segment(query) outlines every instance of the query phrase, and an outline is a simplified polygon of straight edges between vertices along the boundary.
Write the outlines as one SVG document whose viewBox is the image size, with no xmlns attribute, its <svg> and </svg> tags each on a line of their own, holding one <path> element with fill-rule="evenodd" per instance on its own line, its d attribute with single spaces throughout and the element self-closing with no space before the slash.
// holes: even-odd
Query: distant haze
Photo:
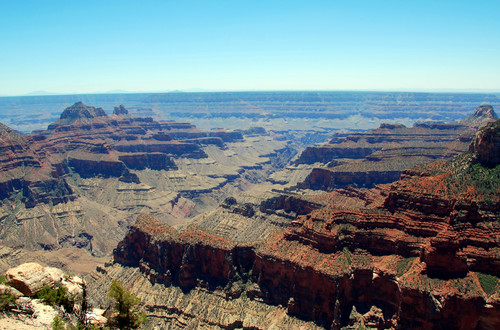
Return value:
<svg viewBox="0 0 500 330">
<path fill-rule="evenodd" d="M 382 123 L 400 123 L 410 126 L 415 122 L 430 120 L 446 122 L 464 119 L 472 113 L 477 106 L 490 103 L 495 109 L 500 109 L 500 96 L 493 94 L 465 93 L 423 93 L 401 92 L 230 92 L 192 93 L 152 93 L 53 95 L 9 97 L 0 98 L 0 122 L 20 132 L 28 133 L 33 130 L 44 129 L 59 118 L 65 108 L 80 101 L 88 105 L 101 107 L 110 113 L 115 105 L 122 104 L 128 109 L 130 114 L 143 117 L 153 117 L 159 120 L 172 120 L 191 123 L 203 129 L 211 129 L 221 127 L 235 129 L 244 129 L 254 126 L 261 126 L 267 130 L 282 131 L 299 129 L 324 130 L 365 130 L 377 127 Z"/>
<path fill-rule="evenodd" d="M 0 55 L 0 95 L 44 95 L 51 94 L 191 91 L 342 90 L 395 91 L 495 92 L 500 90 L 500 64 L 499 19 L 500 5 L 499 1 L 394 1 L 190 1 L 55 1 L 1 1 L 0 6 L 0 33 L 2 44 Z"/>
</svg>

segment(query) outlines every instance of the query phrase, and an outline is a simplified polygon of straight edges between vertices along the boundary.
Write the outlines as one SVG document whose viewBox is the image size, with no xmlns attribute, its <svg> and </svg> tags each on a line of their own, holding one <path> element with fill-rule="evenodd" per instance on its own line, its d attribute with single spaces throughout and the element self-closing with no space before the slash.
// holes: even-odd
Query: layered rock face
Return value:
<svg viewBox="0 0 500 330">
<path fill-rule="evenodd" d="M 411 168 L 403 173 L 402 179 L 393 184 L 362 191 L 351 188 L 311 197 L 309 203 L 298 201 L 296 197 L 272 198 L 261 205 L 264 212 L 281 209 L 301 214 L 284 231 L 271 233 L 264 239 L 257 242 L 238 243 L 226 237 L 208 233 L 194 226 L 179 231 L 148 216 L 141 216 L 114 252 L 114 265 L 109 265 L 94 275 L 95 284 L 131 273 L 122 266 L 141 271 L 143 278 L 167 291 L 180 287 L 187 292 L 196 292 L 201 288 L 245 304 L 261 302 L 275 306 L 286 306 L 287 313 L 326 328 L 354 327 L 399 328 L 425 328 L 490 329 L 500 327 L 500 244 L 500 193 L 499 166 L 483 166 L 477 154 L 466 153 L 447 161 L 440 161 Z M 259 322 L 247 319 L 244 313 L 237 321 L 244 327 L 258 326 Z M 196 317 L 212 320 L 204 310 L 194 309 Z M 167 315 L 184 315 L 182 309 L 172 312 Z M 147 304 L 146 309 L 152 311 L 159 308 Z M 231 201 L 227 201 L 227 208 L 236 205 Z M 497 134 L 498 128 L 486 136 Z"/>
<path fill-rule="evenodd" d="M 439 159 L 448 159 L 466 151 L 477 129 L 498 118 L 492 107 L 488 105 L 477 107 L 471 116 L 459 122 L 446 124 L 436 123 L 416 123 L 411 129 L 399 124 L 383 124 L 377 129 L 368 132 L 352 134 L 338 134 L 328 143 L 318 147 L 307 147 L 296 161 L 296 164 L 307 164 L 322 163 L 327 166 L 315 168 L 311 174 L 299 187 L 304 188 L 330 190 L 351 185 L 357 187 L 370 188 L 377 184 L 394 182 L 403 170 L 409 167 Z"/>
<path fill-rule="evenodd" d="M 188 123 L 159 122 L 152 119 L 131 116 L 123 105 L 115 107 L 113 114 L 107 115 L 102 109 L 78 103 L 64 110 L 59 119 L 44 130 L 25 136 L 16 133 L 4 125 L 0 125 L 0 218 L 4 226 L 0 236 L 4 244 L 10 247 L 51 250 L 73 246 L 86 249 L 97 255 L 109 254 L 126 231 L 129 224 L 142 212 L 154 213 L 160 220 L 173 224 L 184 222 L 186 218 L 217 202 L 223 188 L 241 176 L 248 176 L 247 169 L 264 172 L 273 170 L 272 155 L 287 153 L 287 143 L 264 135 L 244 138 L 242 132 L 221 130 L 203 131 Z M 206 196 L 200 201 L 192 201 L 201 195 Z"/>
<path fill-rule="evenodd" d="M 83 282 L 80 278 L 76 276 L 72 277 L 65 274 L 62 270 L 52 267 L 45 267 L 37 263 L 26 263 L 10 269 L 5 274 L 6 284 L 17 289 L 19 291 L 24 295 L 30 297 L 34 296 L 45 286 L 53 287 L 57 284 L 64 286 L 70 294 L 81 294 Z"/>
<path fill-rule="evenodd" d="M 477 135 L 470 147 L 469 150 L 477 155 L 479 162 L 484 165 L 490 167 L 494 167 L 500 164 L 500 132 L 499 128 L 500 124 L 498 121 L 488 125 L 481 130 Z"/>
<path fill-rule="evenodd" d="M 51 173 L 47 168 L 40 156 L 36 147 L 38 141 L 37 137 L 25 136 L 16 133 L 6 126 L 0 123 L 0 173 L 2 174 L 0 178 L 0 199 L 3 200 L 18 192 L 23 203 L 30 206 L 39 201 L 47 203 L 59 203 L 68 201 L 74 198 L 71 188 L 60 178 L 57 172 Z"/>
<path fill-rule="evenodd" d="M 63 122 L 71 123 L 77 120 L 81 120 L 90 119 L 98 117 L 106 117 L 107 115 L 105 111 L 101 108 L 97 108 L 90 106 L 85 105 L 81 102 L 77 102 L 72 106 L 68 108 L 62 113 L 60 117 L 60 121 Z"/>
</svg>

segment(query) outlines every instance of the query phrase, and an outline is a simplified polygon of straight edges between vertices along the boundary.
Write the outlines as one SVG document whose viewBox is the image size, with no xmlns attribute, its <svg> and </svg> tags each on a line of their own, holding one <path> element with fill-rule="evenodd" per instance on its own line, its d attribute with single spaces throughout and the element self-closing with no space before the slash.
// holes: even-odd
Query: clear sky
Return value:
<svg viewBox="0 0 500 330">
<path fill-rule="evenodd" d="M 46 1 L 0 0 L 0 95 L 20 95 L 35 91 L 66 93 L 87 93 L 120 90 L 132 91 L 205 90 L 378 90 L 487 89 L 500 90 L 500 1 L 425 1 L 346 0 L 314 1 L 233 0 L 119 1 L 104 0 L 98 1 Z"/>
</svg>

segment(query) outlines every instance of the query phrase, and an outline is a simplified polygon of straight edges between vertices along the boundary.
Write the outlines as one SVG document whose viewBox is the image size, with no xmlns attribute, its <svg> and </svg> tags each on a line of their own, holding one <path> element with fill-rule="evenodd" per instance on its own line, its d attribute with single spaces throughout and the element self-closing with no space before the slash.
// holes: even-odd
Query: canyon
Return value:
<svg viewBox="0 0 500 330">
<path fill-rule="evenodd" d="M 137 117 L 130 115 L 125 107 L 118 105 L 110 116 L 101 108 L 96 108 L 79 102 L 63 110 L 59 119 L 44 130 L 38 130 L 29 135 L 21 135 L 4 125 L 0 125 L 0 172 L 0 220 L 2 224 L 0 235 L 3 245 L 13 248 L 52 251 L 73 247 L 86 250 L 96 257 L 108 255 L 127 231 L 129 226 L 140 213 L 150 213 L 169 224 L 180 224 L 188 218 L 214 206 L 227 191 L 240 191 L 271 171 L 280 162 L 285 162 L 297 152 L 288 142 L 275 140 L 264 130 L 253 130 L 247 135 L 241 131 L 220 129 L 203 131 L 188 123 L 159 122 L 147 117 Z"/>
<path fill-rule="evenodd" d="M 301 184 L 302 188 L 328 190 L 350 186 L 366 188 L 371 188 L 378 184 L 390 183 L 398 179 L 403 170 L 412 166 L 439 159 L 448 159 L 468 150 L 469 145 L 477 130 L 489 122 L 499 119 L 491 105 L 484 105 L 476 108 L 474 112 L 466 118 L 457 122 L 451 123 L 419 122 L 408 128 L 401 124 L 383 124 L 377 129 L 365 132 L 350 134 L 342 134 L 336 133 L 330 141 L 319 146 L 307 147 L 295 161 L 295 164 L 308 164 L 314 167 L 311 173 Z"/>
<path fill-rule="evenodd" d="M 131 279 L 131 289 L 142 297 L 152 325 L 167 328 L 198 326 L 217 328 L 323 327 L 328 329 L 351 328 L 425 328 L 494 329 L 500 325 L 500 302 L 498 294 L 500 269 L 499 222 L 500 173 L 497 159 L 500 128 L 497 121 L 488 124 L 479 131 L 470 144 L 470 150 L 452 158 L 415 166 L 403 171 L 400 180 L 368 189 L 344 188 L 312 195 L 287 194 L 265 200 L 250 213 L 242 211 L 249 207 L 235 198 L 223 201 L 219 210 L 225 217 L 204 215 L 185 228 L 175 228 L 161 222 L 149 215 L 141 215 L 114 251 L 113 260 L 89 276 L 89 285 L 97 291 L 112 279 Z M 265 227 L 274 229 L 266 232 L 260 229 L 258 235 L 249 228 L 261 227 L 263 222 L 269 222 Z"/>
<path fill-rule="evenodd" d="M 31 260 L 84 274 L 93 306 L 105 306 L 107 291 L 113 280 L 121 281 L 142 300 L 141 309 L 148 317 L 146 328 L 176 329 L 181 328 L 263 328 L 357 329 L 362 328 L 430 328 L 493 329 L 500 326 L 500 227 L 499 120 L 491 105 L 480 105 L 469 117 L 450 123 L 423 121 L 410 126 L 387 122 L 372 130 L 337 132 L 325 143 L 323 137 L 330 131 L 316 128 L 292 131 L 259 127 L 202 130 L 191 124 L 136 115 L 150 110 L 136 107 L 134 116 L 123 105 L 115 106 L 112 113 L 78 102 L 66 108 L 48 127 L 25 136 L 0 123 L 0 269 L 5 270 Z"/>
<path fill-rule="evenodd" d="M 189 122 L 204 130 L 221 127 L 235 129 L 246 129 L 250 126 L 257 126 L 285 134 L 294 134 L 293 130 L 309 130 L 313 138 L 319 135 L 330 135 L 332 130 L 365 130 L 374 129 L 383 123 L 411 125 L 416 122 L 430 120 L 441 122 L 454 122 L 467 117 L 476 106 L 483 104 L 489 104 L 496 108 L 500 106 L 499 94 L 471 93 L 427 93 L 405 92 L 306 91 L 294 92 L 269 91 L 271 92 L 197 92 L 96 94 L 58 95 L 7 97 L 2 97 L 0 104 L 0 122 L 26 134 L 37 129 L 44 129 L 59 118 L 61 110 L 79 101 L 89 104 L 98 104 L 110 114 L 116 104 L 125 104 L 130 113 L 138 117 L 151 117 L 156 120 L 167 118 L 180 122 Z"/>
</svg>

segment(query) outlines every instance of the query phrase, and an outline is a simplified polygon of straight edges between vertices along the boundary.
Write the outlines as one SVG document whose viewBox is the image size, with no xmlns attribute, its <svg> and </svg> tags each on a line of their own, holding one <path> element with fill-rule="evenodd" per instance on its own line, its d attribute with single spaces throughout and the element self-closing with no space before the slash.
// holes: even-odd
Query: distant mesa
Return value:
<svg viewBox="0 0 500 330">
<path fill-rule="evenodd" d="M 113 112 L 114 115 L 127 115 L 129 114 L 128 110 L 123 106 L 125 105 L 118 105 L 120 106 L 115 106 Z"/>
<path fill-rule="evenodd" d="M 388 129 L 390 130 L 399 128 L 402 129 L 408 128 L 405 125 L 397 123 L 392 124 L 388 123 L 382 123 L 379 128 L 382 129 Z"/>
<path fill-rule="evenodd" d="M 87 106 L 81 102 L 78 102 L 73 105 L 65 109 L 61 115 L 59 119 L 67 121 L 67 120 L 72 121 L 78 119 L 87 119 L 99 117 L 106 117 L 107 115 L 105 111 L 101 108 L 96 108 L 92 106 Z"/>
<path fill-rule="evenodd" d="M 251 127 L 245 130 L 241 130 L 242 134 L 247 135 L 253 136 L 262 135 L 266 135 L 267 133 L 264 127 Z"/>
</svg>

